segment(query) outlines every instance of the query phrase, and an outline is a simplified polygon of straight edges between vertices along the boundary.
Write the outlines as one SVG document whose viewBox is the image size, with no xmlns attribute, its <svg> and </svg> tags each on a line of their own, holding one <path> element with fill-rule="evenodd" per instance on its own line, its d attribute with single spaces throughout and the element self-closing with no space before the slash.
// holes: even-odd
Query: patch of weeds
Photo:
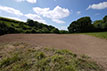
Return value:
<svg viewBox="0 0 107 71">
<path fill-rule="evenodd" d="M 45 58 L 46 56 L 43 52 L 39 52 L 36 54 L 36 58 L 39 60 Z"/>
<path fill-rule="evenodd" d="M 62 55 L 67 54 L 71 54 L 72 56 L 72 52 L 71 52 L 67 50 L 56 50 L 56 54 L 61 54 Z"/>
<path fill-rule="evenodd" d="M 27 51 L 32 53 L 38 51 L 34 49 L 27 49 L 29 50 Z"/>
<path fill-rule="evenodd" d="M 22 45 L 26 46 L 28 45 L 22 42 L 19 43 L 14 43 L 13 46 L 18 46 Z"/>
<path fill-rule="evenodd" d="M 56 54 L 65 55 L 70 55 L 74 57 L 77 57 L 77 55 L 72 53 L 71 51 L 65 50 L 56 50 Z"/>
<path fill-rule="evenodd" d="M 46 51 L 50 51 L 53 52 L 57 51 L 53 48 L 45 48 L 42 50 Z"/>
<path fill-rule="evenodd" d="M 78 71 L 76 67 L 73 65 L 67 65 L 69 66 L 64 66 L 66 67 L 62 70 L 65 71 Z"/>
<path fill-rule="evenodd" d="M 77 64 L 80 70 L 84 70 L 89 71 L 90 70 L 99 71 L 100 70 L 100 66 L 94 62 L 92 62 L 92 61 L 81 58 L 79 58 L 77 62 Z"/>
<path fill-rule="evenodd" d="M 50 51 L 50 49 L 48 48 L 44 48 L 45 51 Z"/>
<path fill-rule="evenodd" d="M 61 59 L 64 59 L 64 56 L 60 55 L 55 55 L 51 57 L 52 61 L 55 62 L 59 62 L 60 64 L 60 61 L 64 61 Z"/>
<path fill-rule="evenodd" d="M 0 60 L 0 70 L 3 71 L 102 71 L 104 70 L 100 69 L 100 66 L 91 60 L 90 60 L 88 56 L 84 55 L 80 56 L 76 56 L 78 55 L 72 53 L 71 51 L 67 50 L 60 50 L 48 48 L 40 48 L 38 49 L 30 47 L 32 48 L 19 48 L 21 47 L 20 44 L 16 44 L 18 45 L 14 45 L 20 47 L 17 49 L 16 47 L 15 50 L 10 53 L 7 54 L 10 56 L 6 57 L 7 52 L 6 54 L 6 51 L 4 51 L 4 53 L 5 57 L 2 57 Z"/>
<path fill-rule="evenodd" d="M 5 67 L 12 64 L 13 63 L 20 60 L 21 59 L 17 56 L 19 55 L 15 55 L 9 58 L 7 58 L 7 57 L 2 59 L 1 61 L 0 59 L 0 68 L 3 67 Z"/>
<path fill-rule="evenodd" d="M 45 58 L 43 59 L 38 61 L 36 65 L 38 71 L 50 71 L 51 68 L 49 64 L 50 63 L 50 59 L 49 58 Z"/>
<path fill-rule="evenodd" d="M 27 69 L 29 69 L 31 66 L 31 64 L 26 63 L 28 62 L 23 62 L 20 66 L 20 68 Z"/>
</svg>

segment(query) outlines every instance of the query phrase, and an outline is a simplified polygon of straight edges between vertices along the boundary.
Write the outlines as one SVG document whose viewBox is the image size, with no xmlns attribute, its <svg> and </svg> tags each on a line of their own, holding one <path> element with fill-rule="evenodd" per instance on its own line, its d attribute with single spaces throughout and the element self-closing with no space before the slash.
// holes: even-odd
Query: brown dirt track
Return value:
<svg viewBox="0 0 107 71">
<path fill-rule="evenodd" d="M 79 54 L 83 54 L 87 55 L 91 57 L 96 61 L 104 66 L 105 70 L 106 71 L 107 71 L 107 40 L 94 37 L 86 35 L 74 34 L 66 34 L 68 35 L 61 34 L 63 35 L 57 34 L 10 34 L 6 35 L 0 36 L 0 43 L 17 42 L 22 42 L 33 45 L 33 46 L 37 45 L 42 46 L 54 48 L 65 49 L 72 50 L 72 52 Z"/>
</svg>

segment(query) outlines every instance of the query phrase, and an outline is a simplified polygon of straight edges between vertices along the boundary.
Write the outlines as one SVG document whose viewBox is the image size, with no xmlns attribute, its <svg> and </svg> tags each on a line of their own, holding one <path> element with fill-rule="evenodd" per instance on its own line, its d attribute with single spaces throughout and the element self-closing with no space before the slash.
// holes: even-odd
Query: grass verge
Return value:
<svg viewBox="0 0 107 71">
<path fill-rule="evenodd" d="M 107 39 L 107 32 L 95 32 L 93 33 L 85 33 L 83 34 L 94 36 L 100 38 Z"/>
</svg>

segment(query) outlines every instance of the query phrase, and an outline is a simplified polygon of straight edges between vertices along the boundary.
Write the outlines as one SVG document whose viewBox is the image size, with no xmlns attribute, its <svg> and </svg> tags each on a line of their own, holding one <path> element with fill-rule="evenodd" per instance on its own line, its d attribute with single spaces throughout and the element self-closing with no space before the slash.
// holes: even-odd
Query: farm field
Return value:
<svg viewBox="0 0 107 71">
<path fill-rule="evenodd" d="M 106 71 L 107 69 L 107 40 L 99 38 L 93 37 L 88 35 L 78 34 L 9 34 L 1 36 L 0 37 L 0 43 L 2 44 L 21 43 L 25 43 L 32 46 L 33 47 L 39 46 L 40 47 L 45 47 L 49 48 L 62 49 L 70 50 L 74 53 L 80 55 L 84 55 L 84 54 L 89 56 L 90 57 L 95 61 L 102 65 L 105 69 Z"/>
</svg>

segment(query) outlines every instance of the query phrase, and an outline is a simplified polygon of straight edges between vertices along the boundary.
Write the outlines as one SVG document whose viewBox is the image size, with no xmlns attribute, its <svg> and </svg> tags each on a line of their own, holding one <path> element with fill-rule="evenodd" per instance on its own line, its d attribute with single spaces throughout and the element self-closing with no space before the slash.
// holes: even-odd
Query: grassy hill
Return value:
<svg viewBox="0 0 107 71">
<path fill-rule="evenodd" d="M 0 35 L 4 34 L 17 33 L 59 33 L 59 30 L 56 28 L 50 25 L 42 24 L 44 23 L 39 23 L 39 22 L 28 19 L 27 22 L 23 22 L 11 19 L 2 17 L 0 17 Z"/>
</svg>

